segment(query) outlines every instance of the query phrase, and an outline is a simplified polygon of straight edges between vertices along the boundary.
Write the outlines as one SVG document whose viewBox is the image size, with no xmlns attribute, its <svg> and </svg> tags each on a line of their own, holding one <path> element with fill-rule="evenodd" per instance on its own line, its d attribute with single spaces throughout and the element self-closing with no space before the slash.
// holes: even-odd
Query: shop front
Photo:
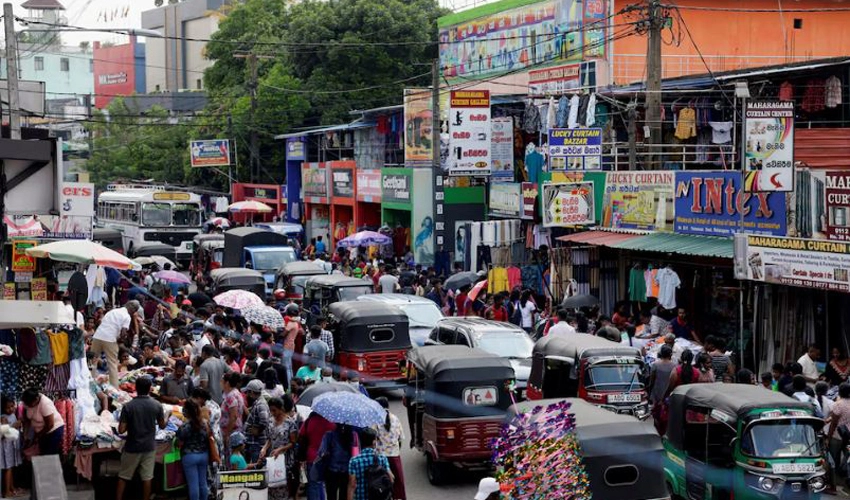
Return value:
<svg viewBox="0 0 850 500">
<path fill-rule="evenodd" d="M 380 169 L 357 169 L 356 174 L 355 189 L 356 193 L 355 214 L 355 220 L 357 224 L 357 230 L 376 230 L 380 227 L 381 223 L 382 182 Z"/>
<path fill-rule="evenodd" d="M 338 242 L 356 231 L 357 226 L 355 205 L 356 177 L 355 178 L 356 166 L 355 161 L 335 161 L 325 163 L 329 167 L 331 190 L 331 198 L 330 221 L 332 231 L 331 236 L 331 244 L 335 247 Z"/>
<path fill-rule="evenodd" d="M 245 213 L 234 213 L 229 215 L 230 219 L 235 222 L 245 223 L 249 220 L 256 222 L 271 222 L 275 217 L 280 218 L 286 214 L 286 198 L 283 188 L 286 186 L 258 184 L 234 183 L 232 186 L 232 194 L 233 202 L 244 201 L 255 201 L 263 203 L 272 208 L 272 212 L 268 213 L 247 214 Z"/>
<path fill-rule="evenodd" d="M 330 177 L 328 169 L 324 163 L 303 163 L 301 171 L 301 189 L 304 206 L 306 237 L 308 241 L 320 236 L 326 241 L 330 241 L 331 235 L 331 199 L 329 195 L 330 191 Z"/>
<path fill-rule="evenodd" d="M 382 173 L 382 225 L 392 231 L 393 251 L 398 258 L 409 252 L 413 253 L 415 263 L 425 266 L 433 266 L 435 257 L 434 236 L 434 215 L 432 173 L 431 169 L 423 168 L 418 169 L 404 168 L 383 168 Z"/>
</svg>

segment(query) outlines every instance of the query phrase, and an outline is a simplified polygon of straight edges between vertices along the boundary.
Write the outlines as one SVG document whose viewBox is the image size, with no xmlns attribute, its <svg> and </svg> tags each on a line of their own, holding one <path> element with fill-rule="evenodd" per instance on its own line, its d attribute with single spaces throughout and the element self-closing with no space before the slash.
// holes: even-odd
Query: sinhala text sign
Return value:
<svg viewBox="0 0 850 500">
<path fill-rule="evenodd" d="M 785 192 L 793 190 L 794 156 L 794 103 L 790 101 L 778 101 L 776 102 L 752 102 L 747 104 L 745 122 L 746 161 L 745 168 L 746 175 L 745 184 L 747 191 L 778 191 Z"/>
<path fill-rule="evenodd" d="M 607 172 L 605 192 L 603 203 L 603 216 L 602 225 L 609 228 L 651 231 L 670 231 L 672 227 L 674 207 L 674 171 L 653 171 L 631 172 Z"/>
<path fill-rule="evenodd" d="M 759 236 L 749 235 L 747 239 L 746 252 L 746 260 L 747 276 L 750 280 L 794 286 L 806 287 L 832 291 L 850 292 L 850 243 L 821 240 Z"/>
<path fill-rule="evenodd" d="M 598 128 L 591 128 L 587 129 L 549 129 L 549 171 L 580 170 L 600 170 L 602 165 L 602 130 Z"/>
<path fill-rule="evenodd" d="M 217 139 L 215 140 L 202 140 L 190 142 L 190 159 L 192 167 L 207 167 L 230 166 L 230 141 L 226 139 Z"/>
<path fill-rule="evenodd" d="M 491 123 L 489 91 L 483 90 L 451 91 L 449 122 L 450 139 L 449 162 L 449 175 L 460 176 L 489 176 L 491 172 L 491 136 L 492 132 Z"/>
<path fill-rule="evenodd" d="M 246 470 L 244 471 L 235 471 L 219 472 L 218 476 L 220 484 L 219 495 L 219 500 L 268 500 L 268 491 L 267 470 Z"/>
<path fill-rule="evenodd" d="M 544 183 L 542 192 L 543 200 L 543 226 L 548 227 L 559 227 L 581 225 L 590 225 L 595 223 L 594 191 L 592 182 L 582 182 L 578 183 Z"/>
</svg>

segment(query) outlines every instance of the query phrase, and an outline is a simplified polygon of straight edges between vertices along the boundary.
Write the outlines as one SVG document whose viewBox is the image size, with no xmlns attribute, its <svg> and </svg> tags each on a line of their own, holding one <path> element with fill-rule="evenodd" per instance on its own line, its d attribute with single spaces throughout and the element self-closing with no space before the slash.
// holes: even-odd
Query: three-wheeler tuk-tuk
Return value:
<svg viewBox="0 0 850 500">
<path fill-rule="evenodd" d="M 356 301 L 359 296 L 372 293 L 373 289 L 371 281 L 334 274 L 329 275 L 325 274 L 310 277 L 306 280 L 303 301 L 303 308 L 308 314 L 308 321 L 310 325 L 314 324 L 317 317 L 325 314 L 329 305 L 337 302 Z"/>
<path fill-rule="evenodd" d="M 647 393 L 644 383 L 644 362 L 638 349 L 610 341 L 601 337 L 584 334 L 547 336 L 536 342 L 533 350 L 531 370 L 526 397 L 530 399 L 577 397 L 617 413 L 629 414 L 641 419 L 649 417 Z"/>
<path fill-rule="evenodd" d="M 664 438 L 665 456 L 664 467 L 667 485 L 673 497 L 694 500 L 770 500 L 818 499 L 826 487 L 824 454 L 819 436 L 825 421 L 815 416 L 812 405 L 757 386 L 737 384 L 691 384 L 678 387 L 670 396 L 668 429 Z"/>
<path fill-rule="evenodd" d="M 594 498 L 625 500 L 659 500 L 668 498 L 669 493 L 665 487 L 663 465 L 663 444 L 653 425 L 647 422 L 637 422 L 631 417 L 610 412 L 577 398 L 562 399 L 547 399 L 517 403 L 509 409 L 507 421 L 511 421 L 517 413 L 534 413 L 532 422 L 540 422 L 552 416 L 549 408 L 556 403 L 569 402 L 570 406 L 567 412 L 575 416 L 575 434 L 580 446 L 582 462 L 589 479 Z"/>
<path fill-rule="evenodd" d="M 122 254 L 125 252 L 123 242 L 123 237 L 121 232 L 115 229 L 107 228 L 94 228 L 92 232 L 92 240 L 100 243 L 104 246 L 112 250 Z"/>
<path fill-rule="evenodd" d="M 176 250 L 173 246 L 161 243 L 153 242 L 136 245 L 131 251 L 129 257 L 131 258 L 161 256 L 167 258 L 173 262 L 177 262 L 176 257 Z"/>
<path fill-rule="evenodd" d="M 405 385 L 406 354 L 411 348 L 408 317 L 401 309 L 386 304 L 355 301 L 333 303 L 327 308 L 337 354 L 337 365 L 342 369 L 350 369 L 359 372 L 362 384 L 368 388 L 399 388 Z"/>
<path fill-rule="evenodd" d="M 197 285 L 202 288 L 210 285 L 210 275 L 211 271 L 221 268 L 223 263 L 224 241 L 220 240 L 211 240 L 201 242 L 194 257 L 194 262 L 193 277 Z"/>
<path fill-rule="evenodd" d="M 231 290 L 245 290 L 250 291 L 256 294 L 261 298 L 265 297 L 265 281 L 262 274 L 258 271 L 249 269 L 239 268 L 221 268 L 210 271 L 210 292 L 212 296 Z"/>
<path fill-rule="evenodd" d="M 316 263 L 303 261 L 298 261 L 285 264 L 278 268 L 275 279 L 274 289 L 281 289 L 285 291 L 287 300 L 301 301 L 303 297 L 307 280 L 313 276 L 319 276 L 328 274 L 324 267 Z"/>
<path fill-rule="evenodd" d="M 490 444 L 499 434 L 506 410 L 513 403 L 510 393 L 516 376 L 509 360 L 479 349 L 456 345 L 416 347 L 407 356 L 407 385 L 404 399 L 414 446 L 426 455 L 428 480 L 434 485 L 443 484 L 455 465 L 464 468 L 489 468 L 492 451 Z"/>
<path fill-rule="evenodd" d="M 190 269 L 193 273 L 197 273 L 199 267 L 201 267 L 199 263 L 201 248 L 204 242 L 220 242 L 223 249 L 224 235 L 221 233 L 208 233 L 206 234 L 202 234 L 196 235 L 193 239 Z"/>
</svg>

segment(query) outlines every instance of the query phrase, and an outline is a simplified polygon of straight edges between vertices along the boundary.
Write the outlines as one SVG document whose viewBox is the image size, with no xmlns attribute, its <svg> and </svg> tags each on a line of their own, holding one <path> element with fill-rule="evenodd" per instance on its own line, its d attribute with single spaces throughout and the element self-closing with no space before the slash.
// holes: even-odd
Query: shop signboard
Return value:
<svg viewBox="0 0 850 500">
<path fill-rule="evenodd" d="M 327 168 L 323 166 L 318 166 L 318 164 L 305 164 L 302 168 L 302 193 L 305 202 L 310 203 L 328 204 L 328 196 L 329 188 L 328 183 Z"/>
<path fill-rule="evenodd" d="M 747 235 L 747 244 L 739 247 L 746 248 L 745 261 L 748 279 L 763 282 L 841 292 L 850 292 L 850 243 L 834 241 Z M 736 253 L 741 251 L 736 244 Z M 736 261 L 740 259 L 741 255 L 736 255 Z"/>
<path fill-rule="evenodd" d="M 47 278 L 33 278 L 30 283 L 31 295 L 32 300 L 42 301 L 46 301 L 48 297 L 47 292 Z"/>
<path fill-rule="evenodd" d="M 384 174 L 382 178 L 382 203 L 396 203 L 408 205 L 412 203 L 411 194 L 412 192 L 411 177 L 410 173 L 402 174 Z"/>
<path fill-rule="evenodd" d="M 584 12 L 583 27 L 584 37 L 583 50 L 585 59 L 604 58 L 607 43 L 606 36 L 606 29 L 608 17 L 607 0 L 584 0 Z"/>
<path fill-rule="evenodd" d="M 488 90 L 460 90 L 451 92 L 449 122 L 449 175 L 460 176 L 489 176 L 492 170 L 491 157 L 491 137 L 492 131 L 490 109 L 490 95 Z"/>
<path fill-rule="evenodd" d="M 214 140 L 202 140 L 190 142 L 190 163 L 192 167 L 207 167 L 230 166 L 230 141 L 227 139 L 216 139 Z"/>
<path fill-rule="evenodd" d="M 786 198 L 784 194 L 767 192 L 751 193 L 741 190 L 742 177 L 740 172 L 730 171 L 690 171 L 675 173 L 675 212 L 674 231 L 683 234 L 718 236 L 731 236 L 741 230 L 741 210 L 743 210 L 744 228 L 745 233 L 781 236 L 786 235 Z"/>
<path fill-rule="evenodd" d="M 850 241 L 850 172 L 838 171 L 826 171 L 825 176 L 825 202 L 827 215 L 826 226 L 826 237 L 831 240 Z"/>
<path fill-rule="evenodd" d="M 530 182 L 522 182 L 521 187 L 523 204 L 521 218 L 527 220 L 534 220 L 537 208 L 537 199 L 539 192 L 538 185 Z"/>
<path fill-rule="evenodd" d="M 542 192 L 543 216 L 543 227 L 560 227 L 584 225 L 591 225 L 596 223 L 594 201 L 594 186 L 592 182 L 583 182 L 579 183 L 544 183 Z"/>
<path fill-rule="evenodd" d="M 529 72 L 529 86 L 528 93 L 530 97 L 541 97 L 565 94 L 572 91 L 573 92 L 580 87 L 580 64 L 568 64 Z"/>
<path fill-rule="evenodd" d="M 350 168 L 337 168 L 331 170 L 332 184 L 333 197 L 350 198 L 354 198 L 354 170 Z"/>
<path fill-rule="evenodd" d="M 793 190 L 794 170 L 794 103 L 790 101 L 760 102 L 747 102 L 745 118 L 745 180 L 746 191 L 752 192 L 765 191 L 789 192 Z"/>
<path fill-rule="evenodd" d="M 287 138 L 287 152 L 286 157 L 287 161 L 302 161 L 306 160 L 306 156 L 304 139 L 303 137 Z"/>
<path fill-rule="evenodd" d="M 26 250 L 37 246 L 37 241 L 33 240 L 14 240 L 11 242 L 12 248 L 12 271 L 16 273 L 23 272 L 28 272 L 33 273 L 36 269 L 36 259 L 26 254 Z"/>
<path fill-rule="evenodd" d="M 415 262 L 424 266 L 433 266 L 435 261 L 435 214 L 432 169 L 414 169 L 411 176 L 406 179 L 415 181 L 416 188 L 412 190 L 412 182 L 410 192 L 413 196 L 411 215 L 411 239 Z"/>
<path fill-rule="evenodd" d="M 489 213 L 494 216 L 512 218 L 519 218 L 523 213 L 523 209 L 524 199 L 522 195 L 522 189 L 523 183 L 494 183 L 490 185 L 489 196 Z"/>
<path fill-rule="evenodd" d="M 380 203 L 382 199 L 381 171 L 377 169 L 368 169 L 366 170 L 357 170 L 357 181 L 356 185 L 357 195 L 357 200 L 369 203 Z"/>
<path fill-rule="evenodd" d="M 574 129 L 563 129 L 551 128 L 549 132 L 549 171 L 582 170 L 600 170 L 602 166 L 602 130 L 598 128 Z"/>
<path fill-rule="evenodd" d="M 262 470 L 222 471 L 218 472 L 218 480 L 220 485 L 219 500 L 268 500 L 268 471 L 264 469 Z"/>
<path fill-rule="evenodd" d="M 513 162 L 514 148 L 514 121 L 512 117 L 497 117 L 491 119 L 491 151 L 492 173 L 491 178 L 492 182 L 513 182 L 514 178 L 514 166 Z"/>
<path fill-rule="evenodd" d="M 673 226 L 674 194 L 674 171 L 651 171 L 631 172 L 619 171 L 617 172 L 607 172 L 606 184 L 603 205 L 602 226 L 607 228 L 649 231 L 671 231 Z"/>
<path fill-rule="evenodd" d="M 270 186 L 265 187 L 261 186 L 256 186 L 246 185 L 244 188 L 244 198 L 250 198 L 270 201 L 273 203 L 277 203 L 277 190 Z"/>
<path fill-rule="evenodd" d="M 284 204 L 288 203 L 288 186 L 285 184 L 281 185 L 280 186 L 280 202 Z"/>
<path fill-rule="evenodd" d="M 433 97 L 430 89 L 404 89 L 404 157 L 406 165 L 430 165 L 433 161 L 433 150 L 432 146 L 433 138 L 432 132 L 433 126 L 433 108 L 432 103 Z"/>
<path fill-rule="evenodd" d="M 3 289 L 3 300 L 16 300 L 16 284 L 13 282 L 5 282 Z"/>
</svg>

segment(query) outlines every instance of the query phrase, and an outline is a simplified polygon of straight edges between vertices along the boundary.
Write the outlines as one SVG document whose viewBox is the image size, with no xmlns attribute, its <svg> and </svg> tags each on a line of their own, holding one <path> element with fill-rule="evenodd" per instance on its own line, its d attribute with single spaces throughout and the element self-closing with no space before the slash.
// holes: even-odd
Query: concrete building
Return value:
<svg viewBox="0 0 850 500">
<path fill-rule="evenodd" d="M 164 38 L 147 38 L 145 51 L 147 67 L 146 88 L 148 93 L 169 91 L 176 92 L 183 90 L 203 90 L 203 71 L 212 65 L 212 61 L 206 59 L 203 54 L 206 42 L 217 30 L 219 21 L 218 9 L 234 0 L 187 0 L 179 3 L 166 5 L 142 13 L 142 28 L 156 30 L 163 34 Z"/>
<path fill-rule="evenodd" d="M 104 109 L 116 96 L 129 96 L 138 93 L 142 94 L 146 92 L 146 85 L 145 44 L 137 42 L 136 36 L 131 36 L 128 44 L 104 46 L 99 42 L 94 42 L 93 54 L 94 64 L 94 72 L 95 108 Z"/>
</svg>

